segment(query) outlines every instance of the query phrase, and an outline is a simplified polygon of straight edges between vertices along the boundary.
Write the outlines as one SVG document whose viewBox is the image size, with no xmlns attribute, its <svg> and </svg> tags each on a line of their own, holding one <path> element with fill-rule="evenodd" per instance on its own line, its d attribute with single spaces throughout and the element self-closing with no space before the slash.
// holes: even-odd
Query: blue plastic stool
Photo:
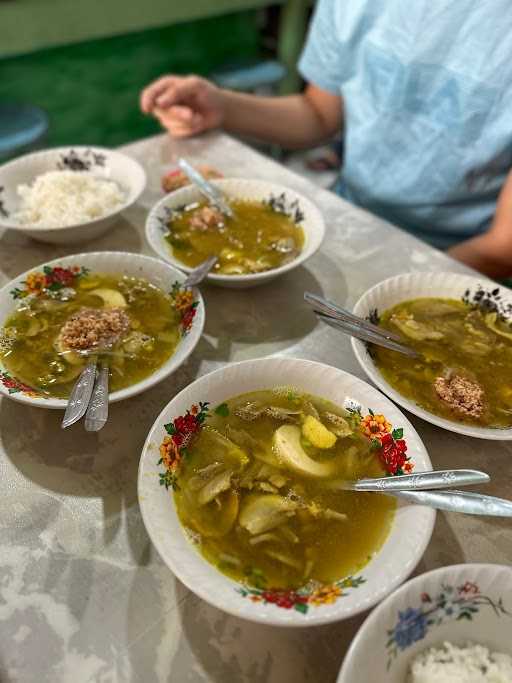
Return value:
<svg viewBox="0 0 512 683">
<path fill-rule="evenodd" d="M 223 69 L 210 74 L 211 79 L 220 87 L 239 91 L 254 91 L 264 87 L 270 88 L 279 84 L 286 74 L 286 68 L 280 63 L 273 60 L 269 60 L 250 64 L 242 64 L 228 65 Z"/>
<path fill-rule="evenodd" d="M 49 125 L 48 117 L 42 109 L 29 104 L 0 103 L 0 158 L 5 159 L 13 157 L 32 150 L 43 140 L 47 132 Z"/>
</svg>

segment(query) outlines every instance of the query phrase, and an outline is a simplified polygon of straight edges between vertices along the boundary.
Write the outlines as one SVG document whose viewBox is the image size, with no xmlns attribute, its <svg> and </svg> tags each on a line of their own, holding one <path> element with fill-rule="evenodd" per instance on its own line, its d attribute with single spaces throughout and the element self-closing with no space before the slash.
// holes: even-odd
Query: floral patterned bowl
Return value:
<svg viewBox="0 0 512 683">
<path fill-rule="evenodd" d="M 379 434 L 382 460 L 390 473 L 414 467 L 418 471 L 431 470 L 431 464 L 423 443 L 403 414 L 379 392 L 361 380 L 333 367 L 301 359 L 275 357 L 232 364 L 198 379 L 173 398 L 156 420 L 146 440 L 139 465 L 138 494 L 142 516 L 149 535 L 165 563 L 187 587 L 209 603 L 233 615 L 254 621 L 283 626 L 310 626 L 344 619 L 371 607 L 395 588 L 412 572 L 430 540 L 435 516 L 433 509 L 409 505 L 399 506 L 389 535 L 383 546 L 363 569 L 354 576 L 345 577 L 333 584 L 297 591 L 279 591 L 265 586 L 260 589 L 236 582 L 221 573 L 204 559 L 188 538 L 176 514 L 171 489 L 184 446 L 191 434 L 200 429 L 210 404 L 215 405 L 241 393 L 281 386 L 290 386 L 328 399 L 340 405 L 344 404 L 359 412 L 363 431 L 381 413 L 387 417 L 386 425 Z M 406 458 L 403 453 L 407 444 Z"/>
<path fill-rule="evenodd" d="M 270 281 L 297 267 L 313 255 L 321 245 L 325 231 L 325 227 L 322 215 L 315 205 L 303 196 L 288 188 L 266 181 L 247 179 L 230 178 L 211 182 L 216 185 L 230 198 L 239 199 L 275 202 L 279 211 L 287 214 L 304 231 L 305 241 L 301 252 L 297 257 L 286 264 L 274 269 L 254 274 L 236 275 L 209 274 L 207 278 L 209 282 L 229 288 L 246 288 L 256 286 Z M 200 199 L 200 194 L 195 186 L 189 185 L 167 195 L 154 206 L 147 217 L 146 226 L 146 237 L 151 247 L 159 257 L 186 272 L 192 269 L 185 265 L 175 257 L 169 244 L 165 239 L 168 224 L 172 211 L 191 203 Z"/>
<path fill-rule="evenodd" d="M 25 155 L 0 166 L 0 227 L 19 231 L 39 241 L 58 244 L 73 244 L 88 241 L 101 235 L 111 226 L 120 213 L 136 202 L 146 186 L 146 174 L 141 165 L 130 157 L 117 151 L 96 147 L 86 147 L 74 146 L 44 150 Z M 32 183 L 38 175 L 55 170 L 89 171 L 100 177 L 115 181 L 125 193 L 125 200 L 123 204 L 106 215 L 94 220 L 69 226 L 44 228 L 21 224 L 12 217 L 19 207 L 18 185 Z"/>
<path fill-rule="evenodd" d="M 118 252 L 92 252 L 64 257 L 36 267 L 22 274 L 0 289 L 0 329 L 7 318 L 25 297 L 58 297 L 60 289 L 71 287 L 86 272 L 108 273 L 142 277 L 163 290 L 171 293 L 174 305 L 179 306 L 181 311 L 181 340 L 174 354 L 159 368 L 144 380 L 110 394 L 108 402 L 116 402 L 140 393 L 160 382 L 182 365 L 195 348 L 201 336 L 205 320 L 204 303 L 200 293 L 196 289 L 184 297 L 179 287 L 185 278 L 184 274 L 163 262 L 148 256 Z M 37 388 L 28 386 L 9 373 L 0 356 L 0 394 L 29 405 L 55 409 L 66 409 L 67 400 L 44 396 Z"/>
<path fill-rule="evenodd" d="M 411 273 L 399 275 L 382 281 L 367 291 L 357 302 L 353 310 L 355 314 L 361 317 L 378 317 L 379 313 L 402 301 L 422 297 L 439 297 L 457 299 L 485 307 L 488 311 L 497 310 L 507 318 L 512 317 L 512 291 L 506 287 L 500 286 L 484 277 L 476 277 L 452 273 L 433 273 Z M 433 414 L 402 395 L 387 382 L 375 364 L 365 343 L 353 338 L 351 342 L 357 360 L 372 382 L 394 401 L 405 409 L 431 423 L 453 432 L 484 439 L 503 440 L 512 440 L 512 428 L 505 429 L 489 428 L 460 423 Z"/>
<path fill-rule="evenodd" d="M 512 655 L 512 567 L 489 564 L 467 564 L 440 568 L 416 577 L 399 588 L 375 609 L 362 625 L 349 649 L 338 677 L 337 683 L 358 683 L 377 680 L 381 683 L 405 683 L 410 662 L 421 652 L 431 647 L 439 647 L 446 641 L 460 646 L 470 642 L 483 645 L 494 651 Z"/>
</svg>

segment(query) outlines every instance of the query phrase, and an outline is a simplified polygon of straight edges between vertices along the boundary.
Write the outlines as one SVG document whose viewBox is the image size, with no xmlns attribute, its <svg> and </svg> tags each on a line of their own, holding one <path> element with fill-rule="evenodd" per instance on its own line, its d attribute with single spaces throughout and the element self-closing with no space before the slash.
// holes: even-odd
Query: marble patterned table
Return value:
<svg viewBox="0 0 512 683">
<path fill-rule="evenodd" d="M 371 285 L 398 272 L 442 270 L 463 271 L 463 267 L 393 227 L 322 190 L 230 138 L 217 134 L 177 144 L 162 135 L 128 146 L 125 151 L 142 162 L 148 171 L 148 187 L 139 204 L 127 213 L 108 235 L 77 250 L 119 250 L 150 253 L 143 234 L 146 212 L 160 196 L 160 177 L 179 155 L 212 164 L 226 174 L 275 180 L 298 190 L 316 202 L 326 216 L 327 236 L 321 251 L 305 265 L 275 283 L 245 292 L 204 287 L 207 315 L 205 334 L 190 360 L 176 374 L 143 395 L 112 406 L 110 423 L 98 434 L 86 434 L 80 424 L 61 432 L 58 412 L 27 407 L 4 398 L 0 402 L 0 680 L 4 683 L 124 683 L 333 683 L 347 647 L 364 617 L 310 630 L 286 630 L 243 622 L 212 608 L 184 588 L 160 560 L 145 531 L 137 505 L 136 478 L 139 456 L 147 431 L 167 401 L 194 378 L 228 362 L 279 353 L 325 362 L 362 376 L 346 337 L 319 323 L 302 302 L 303 290 L 319 291 L 349 307 Z M 512 562 L 512 535 L 507 521 L 439 513 L 432 541 L 416 572 L 449 564 L 468 562 Z M 494 477 L 489 493 L 510 496 L 511 445 L 469 439 L 449 433 L 411 417 L 437 467 L 482 467 Z M 78 251 L 35 243 L 9 231 L 0 235 L 0 285 L 27 269 L 55 257 Z"/>
</svg>

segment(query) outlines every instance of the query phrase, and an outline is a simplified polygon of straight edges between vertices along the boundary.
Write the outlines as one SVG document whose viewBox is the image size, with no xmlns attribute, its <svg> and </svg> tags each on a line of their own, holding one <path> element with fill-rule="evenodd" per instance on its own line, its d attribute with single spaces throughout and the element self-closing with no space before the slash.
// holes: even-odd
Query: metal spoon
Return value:
<svg viewBox="0 0 512 683">
<path fill-rule="evenodd" d="M 309 292 L 304 292 L 304 300 L 314 308 L 316 313 L 321 313 L 337 320 L 354 324 L 365 330 L 378 334 L 390 340 L 401 343 L 403 339 L 397 334 L 360 317 L 341 307 L 329 300 Z"/>
<path fill-rule="evenodd" d="M 414 359 L 421 359 L 424 357 L 419 352 L 401 343 L 395 342 L 379 333 L 362 327 L 359 323 L 354 323 L 337 319 L 320 312 L 316 312 L 316 315 L 324 322 L 332 327 L 341 331 L 348 335 L 359 339 L 400 353 Z"/>
<path fill-rule="evenodd" d="M 222 192 L 208 181 L 192 166 L 183 158 L 178 159 L 178 165 L 189 179 L 206 199 L 226 216 L 230 218 L 234 217 L 233 211 L 226 200 Z"/>
<path fill-rule="evenodd" d="M 91 359 L 82 372 L 72 390 L 67 405 L 63 420 L 61 424 L 62 430 L 79 421 L 87 411 L 95 385 L 95 381 L 97 377 L 97 369 L 98 355 L 104 353 L 109 354 L 113 346 L 118 338 L 111 340 L 102 347 L 97 347 L 87 350 L 82 350 L 78 351 L 79 355 Z M 59 355 L 65 355 L 68 351 L 64 351 Z"/>
<path fill-rule="evenodd" d="M 460 469 L 458 470 L 449 470 L 420 472 L 412 474 L 378 478 L 368 478 L 351 481 L 338 480 L 331 483 L 328 488 L 343 490 L 377 492 L 386 493 L 396 491 L 409 491 L 428 490 L 448 488 L 455 485 L 463 486 L 490 482 L 490 477 L 484 472 L 468 469 Z"/>
<path fill-rule="evenodd" d="M 108 387 L 109 367 L 105 362 L 99 372 L 86 413 L 84 425 L 86 431 L 93 432 L 97 432 L 105 425 L 108 419 L 108 415 L 109 403 L 108 398 L 109 392 Z"/>
<path fill-rule="evenodd" d="M 456 490 L 444 491 L 386 491 L 382 493 L 402 499 L 414 504 L 426 506 L 450 512 L 457 512 L 467 514 L 503 517 L 512 517 L 512 501 L 482 494 L 465 492 Z"/>
<path fill-rule="evenodd" d="M 198 285 L 205 278 L 215 265 L 218 260 L 218 256 L 212 256 L 203 262 L 193 270 L 189 274 L 185 281 L 183 282 L 182 287 L 192 287 Z"/>
<path fill-rule="evenodd" d="M 331 301 L 309 292 L 304 292 L 304 300 L 312 306 L 320 320 L 341 331 L 364 341 L 376 344 L 403 354 L 415 359 L 424 357 L 419 352 L 403 343 L 400 336 L 354 314 Z"/>
<path fill-rule="evenodd" d="M 82 418 L 86 411 L 92 394 L 96 375 L 96 371 L 97 361 L 95 355 L 86 366 L 80 375 L 72 390 L 61 425 L 62 429 L 67 428 Z"/>
</svg>

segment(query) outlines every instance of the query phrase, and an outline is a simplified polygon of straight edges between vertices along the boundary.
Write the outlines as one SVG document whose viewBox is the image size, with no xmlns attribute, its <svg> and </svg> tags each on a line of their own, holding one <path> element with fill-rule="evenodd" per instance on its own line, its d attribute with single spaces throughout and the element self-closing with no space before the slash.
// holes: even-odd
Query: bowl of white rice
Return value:
<svg viewBox="0 0 512 683">
<path fill-rule="evenodd" d="M 364 622 L 352 643 L 339 674 L 337 683 L 466 683 L 512 683 L 512 567 L 492 564 L 467 564 L 446 567 L 428 572 L 405 583 L 381 603 Z"/>
<path fill-rule="evenodd" d="M 136 202 L 143 191 L 146 183 L 146 176 L 143 168 L 137 161 L 119 152 L 103 148 L 78 146 L 50 149 L 26 155 L 0 166 L 0 227 L 19 231 L 39 241 L 58 244 L 76 243 L 88 241 L 104 233 L 124 210 Z"/>
</svg>

